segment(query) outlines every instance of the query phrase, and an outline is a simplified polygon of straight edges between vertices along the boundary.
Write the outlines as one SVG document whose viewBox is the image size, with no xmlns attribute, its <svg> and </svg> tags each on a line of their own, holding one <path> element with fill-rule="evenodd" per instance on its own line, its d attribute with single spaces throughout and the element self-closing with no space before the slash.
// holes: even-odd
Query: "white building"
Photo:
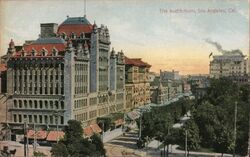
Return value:
<svg viewBox="0 0 250 157">
<path fill-rule="evenodd" d="M 248 78 L 248 60 L 245 55 L 239 54 L 235 54 L 229 53 L 231 54 L 217 55 L 213 56 L 213 60 L 211 61 L 210 62 L 210 77 L 215 78 L 225 77 L 229 77 L 233 79 L 234 81 L 243 82 L 247 82 Z"/>
</svg>

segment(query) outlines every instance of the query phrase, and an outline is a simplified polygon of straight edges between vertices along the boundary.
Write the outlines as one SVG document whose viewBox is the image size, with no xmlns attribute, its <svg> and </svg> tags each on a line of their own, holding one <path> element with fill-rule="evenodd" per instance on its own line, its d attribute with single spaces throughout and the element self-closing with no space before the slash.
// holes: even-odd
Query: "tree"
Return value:
<svg viewBox="0 0 250 157">
<path fill-rule="evenodd" d="M 53 144 L 52 147 L 51 152 L 52 156 L 57 157 L 68 157 L 69 154 L 66 146 L 61 142 L 57 143 L 59 144 Z"/>
<path fill-rule="evenodd" d="M 76 156 L 78 157 L 97 156 L 105 156 L 105 151 L 103 143 L 97 135 L 95 135 L 89 139 L 87 139 L 83 138 L 83 130 L 79 121 L 74 120 L 70 120 L 69 119 L 68 124 L 65 128 L 65 134 L 64 139 L 60 140 L 58 144 L 54 144 L 51 151 L 53 156 L 58 157 Z"/>
<path fill-rule="evenodd" d="M 234 146 L 234 134 L 233 132 L 234 128 L 235 112 L 236 102 L 237 104 L 237 126 L 236 130 L 237 134 L 236 145 L 236 152 L 242 155 L 246 155 L 247 149 L 247 142 L 248 138 L 249 126 L 250 103 L 250 85 L 245 85 L 237 84 L 226 78 L 219 79 L 210 79 L 210 86 L 207 90 L 207 94 L 204 99 L 202 99 L 201 103 L 197 104 L 193 115 L 200 131 L 201 141 L 201 145 L 205 147 L 213 148 L 215 151 L 223 153 L 231 153 Z"/>
<path fill-rule="evenodd" d="M 98 156 L 105 156 L 106 152 L 105 148 L 104 150 L 104 145 L 100 137 L 101 136 L 99 136 L 96 134 L 95 134 L 89 139 L 92 141 L 92 145 L 93 143 L 96 147 L 96 150 L 98 150 L 99 154 Z"/>
<path fill-rule="evenodd" d="M 216 138 L 215 142 L 214 147 L 216 151 L 222 153 L 221 157 L 222 156 L 223 157 L 223 154 L 227 152 L 232 151 L 233 147 L 233 131 L 232 133 L 231 129 L 227 129 L 225 126 L 221 126 L 223 127 L 217 131 L 219 132 L 216 133 Z"/>
</svg>

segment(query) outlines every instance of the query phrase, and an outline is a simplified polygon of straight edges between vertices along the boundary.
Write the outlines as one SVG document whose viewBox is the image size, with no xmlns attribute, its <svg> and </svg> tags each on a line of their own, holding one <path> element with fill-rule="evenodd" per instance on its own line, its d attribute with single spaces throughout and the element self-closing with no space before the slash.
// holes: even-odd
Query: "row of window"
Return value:
<svg viewBox="0 0 250 157">
<path fill-rule="evenodd" d="M 13 108 L 24 109 L 63 109 L 65 108 L 64 103 L 64 101 L 61 101 L 59 105 L 59 101 L 55 101 L 41 100 L 37 101 L 39 100 L 28 100 L 30 101 L 24 100 L 14 100 Z"/>
<path fill-rule="evenodd" d="M 85 107 L 89 104 L 87 104 L 87 99 L 81 99 L 79 100 L 75 100 L 74 103 L 74 108 L 76 109 Z"/>
<path fill-rule="evenodd" d="M 75 120 L 82 121 L 86 121 L 88 118 L 88 112 L 87 112 L 80 114 L 76 114 L 75 116 Z"/>
<path fill-rule="evenodd" d="M 29 123 L 44 124 L 64 124 L 64 118 L 61 114 L 61 116 L 51 115 L 34 115 L 18 114 L 13 114 L 13 120 L 14 122 L 23 123 L 25 121 Z"/>
<path fill-rule="evenodd" d="M 106 108 L 102 108 L 98 110 L 99 117 L 100 116 L 104 116 L 102 115 L 108 114 L 108 107 L 104 107 Z"/>
</svg>

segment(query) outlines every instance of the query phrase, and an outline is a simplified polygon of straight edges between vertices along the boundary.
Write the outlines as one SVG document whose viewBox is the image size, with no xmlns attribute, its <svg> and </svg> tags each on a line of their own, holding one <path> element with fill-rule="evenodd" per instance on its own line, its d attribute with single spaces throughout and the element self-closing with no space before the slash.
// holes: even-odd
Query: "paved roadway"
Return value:
<svg viewBox="0 0 250 157">
<path fill-rule="evenodd" d="M 20 142 L 10 141 L 0 141 L 0 147 L 2 151 L 3 147 L 4 146 L 8 146 L 9 148 L 9 150 L 13 150 L 16 149 L 16 152 L 15 157 L 23 157 L 24 155 L 24 149 L 23 144 L 19 143 Z M 48 157 L 52 156 L 50 154 L 51 147 L 39 146 L 38 148 L 37 146 L 37 151 L 43 152 L 43 153 L 47 155 L 47 157 Z M 28 157 L 32 157 L 33 155 L 33 146 L 31 145 L 29 145 L 29 153 Z"/>
</svg>

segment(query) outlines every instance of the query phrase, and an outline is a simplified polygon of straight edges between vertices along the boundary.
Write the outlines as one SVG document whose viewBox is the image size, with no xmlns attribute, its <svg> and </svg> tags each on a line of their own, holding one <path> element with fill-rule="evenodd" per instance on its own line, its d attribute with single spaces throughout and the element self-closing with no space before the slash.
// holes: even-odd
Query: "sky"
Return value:
<svg viewBox="0 0 250 157">
<path fill-rule="evenodd" d="M 172 0 L 105 0 L 86 0 L 86 11 L 87 19 L 94 24 L 94 20 L 99 27 L 102 23 L 109 28 L 111 39 L 111 46 L 117 51 L 123 50 L 126 56 L 133 58 L 141 58 L 146 62 L 152 65 L 151 71 L 158 72 L 161 70 L 173 70 L 180 71 L 181 74 L 207 74 L 209 70 L 209 55 L 212 51 L 215 54 L 220 54 L 214 46 L 204 41 L 207 39 L 220 43 L 225 50 L 240 49 L 245 55 L 249 55 L 249 19 L 248 10 L 249 6 L 247 0 L 180 0 L 176 1 Z M 53 0 L 49 1 L 43 0 L 9 0 L 1 1 L 0 38 L 0 55 L 6 54 L 10 39 L 13 39 L 16 45 L 22 45 L 25 40 L 33 40 L 37 39 L 40 33 L 40 23 L 61 23 L 66 19 L 67 15 L 71 17 L 78 17 L 84 15 L 84 1 L 76 0 Z"/>
</svg>

